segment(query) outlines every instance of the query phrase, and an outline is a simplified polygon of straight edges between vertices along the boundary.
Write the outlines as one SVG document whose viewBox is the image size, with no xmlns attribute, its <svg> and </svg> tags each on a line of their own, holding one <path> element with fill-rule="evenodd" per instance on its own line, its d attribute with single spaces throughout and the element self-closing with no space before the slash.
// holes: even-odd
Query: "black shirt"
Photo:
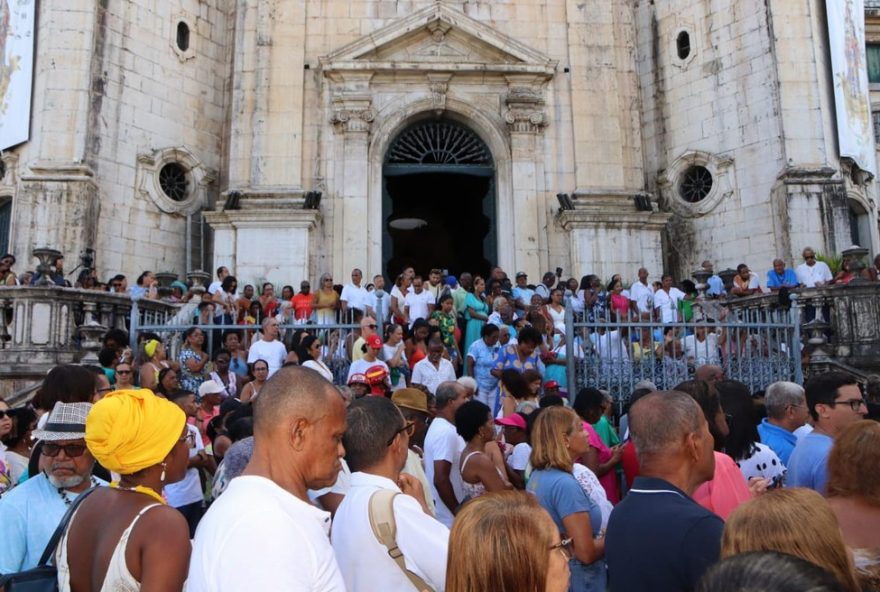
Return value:
<svg viewBox="0 0 880 592">
<path fill-rule="evenodd" d="M 705 571 L 719 559 L 721 537 L 724 524 L 720 517 L 704 508 L 675 486 L 661 479 L 637 476 L 627 497 L 614 508 L 609 519 L 606 538 L 606 557 L 609 573 L 609 589 L 613 592 L 675 592 L 693 590 Z"/>
</svg>

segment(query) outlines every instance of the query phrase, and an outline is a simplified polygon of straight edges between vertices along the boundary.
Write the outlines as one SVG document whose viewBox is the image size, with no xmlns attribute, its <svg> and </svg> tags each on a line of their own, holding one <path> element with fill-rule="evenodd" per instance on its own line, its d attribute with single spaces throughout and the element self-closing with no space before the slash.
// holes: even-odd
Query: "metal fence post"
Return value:
<svg viewBox="0 0 880 592">
<path fill-rule="evenodd" d="M 139 309 L 137 300 L 132 300 L 130 309 L 129 336 L 129 347 L 135 356 L 137 353 L 137 345 L 138 329 L 140 318 L 139 313 Z"/>
<path fill-rule="evenodd" d="M 571 302 L 571 296 L 565 298 L 565 316 L 564 314 L 565 326 L 566 360 L 567 388 L 569 401 L 573 401 L 574 395 L 577 391 L 575 366 L 577 355 L 574 327 L 574 317 Z"/>
<path fill-rule="evenodd" d="M 804 377 L 801 353 L 802 342 L 801 341 L 801 313 L 797 294 L 790 294 L 791 307 L 789 312 L 792 329 L 792 339 L 790 356 L 794 364 L 794 379 L 796 383 L 802 385 L 804 381 Z"/>
</svg>

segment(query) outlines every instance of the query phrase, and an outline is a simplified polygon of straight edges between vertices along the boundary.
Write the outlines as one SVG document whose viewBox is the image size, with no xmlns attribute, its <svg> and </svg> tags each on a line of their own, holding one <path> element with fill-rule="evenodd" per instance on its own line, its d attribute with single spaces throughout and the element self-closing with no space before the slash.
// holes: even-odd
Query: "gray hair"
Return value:
<svg viewBox="0 0 880 592">
<path fill-rule="evenodd" d="M 476 394 L 478 387 L 477 382 L 473 377 L 467 376 L 463 376 L 459 378 L 458 377 L 457 382 L 467 389 Z"/>
<path fill-rule="evenodd" d="M 690 395 L 677 391 L 656 391 L 641 398 L 631 407 L 629 423 L 633 442 L 640 461 L 644 463 L 644 459 L 662 454 L 671 446 L 676 445 L 688 434 L 697 432 L 705 419 L 702 409 Z"/>
<path fill-rule="evenodd" d="M 448 403 L 456 399 L 458 395 L 458 389 L 461 385 L 455 381 L 444 381 L 436 388 L 435 397 L 435 403 L 436 409 L 441 410 L 446 407 Z"/>
<path fill-rule="evenodd" d="M 780 381 L 774 383 L 767 387 L 764 401 L 766 410 L 769 417 L 773 419 L 779 420 L 783 418 L 788 407 L 792 406 L 803 405 L 805 402 L 805 391 L 803 387 L 793 382 Z"/>
</svg>

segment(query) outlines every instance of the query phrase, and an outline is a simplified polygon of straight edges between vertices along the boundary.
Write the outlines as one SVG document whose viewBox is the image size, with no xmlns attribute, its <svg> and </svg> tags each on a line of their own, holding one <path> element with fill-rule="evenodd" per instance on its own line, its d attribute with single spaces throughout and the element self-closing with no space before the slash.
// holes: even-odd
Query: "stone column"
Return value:
<svg viewBox="0 0 880 592">
<path fill-rule="evenodd" d="M 332 190 L 333 217 L 331 238 L 334 250 L 333 271 L 335 277 L 346 278 L 354 267 L 362 269 L 366 275 L 376 272 L 367 266 L 372 260 L 371 253 L 381 253 L 381 235 L 377 237 L 370 236 L 369 216 L 381 216 L 381 212 L 368 212 L 369 163 L 369 147 L 371 127 L 375 117 L 369 86 L 372 73 L 333 75 L 330 123 L 334 125 L 341 162 L 336 163 L 334 169 L 334 186 Z"/>
<path fill-rule="evenodd" d="M 544 174 L 543 159 L 535 158 L 541 151 L 542 131 L 549 121 L 544 110 L 543 78 L 528 76 L 508 76 L 508 89 L 503 116 L 508 125 L 510 133 L 514 220 L 510 221 L 513 233 L 499 221 L 499 254 L 513 253 L 511 260 L 503 260 L 498 263 L 510 272 L 526 269 L 542 274 L 550 265 L 547 242 L 547 217 L 544 184 Z M 513 236 L 513 242 L 503 245 L 504 235 Z"/>
</svg>

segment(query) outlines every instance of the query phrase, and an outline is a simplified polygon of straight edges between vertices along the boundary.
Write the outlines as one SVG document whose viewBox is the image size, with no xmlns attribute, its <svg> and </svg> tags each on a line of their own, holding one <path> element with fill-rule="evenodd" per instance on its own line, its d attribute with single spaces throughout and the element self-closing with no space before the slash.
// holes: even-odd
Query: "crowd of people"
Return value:
<svg viewBox="0 0 880 592">
<path fill-rule="evenodd" d="M 534 287 L 523 272 L 511 282 L 499 267 L 487 277 L 445 277 L 434 269 L 425 281 L 407 268 L 387 295 L 380 275 L 368 290 L 358 269 L 340 290 L 327 275 L 313 294 L 308 281 L 275 297 L 273 284 L 239 289 L 236 278 L 220 267 L 174 357 L 168 339 L 148 331 L 131 336 L 117 328 L 105 334 L 98 366 L 61 365 L 50 371 L 30 402 L 13 410 L 0 400 L 0 582 L 37 566 L 47 551 L 55 560 L 59 590 L 270 590 L 625 591 L 660 590 L 880 590 L 880 436 L 878 383 L 862 388 L 852 376 L 834 371 L 811 376 L 804 385 L 780 381 L 759 392 L 725 376 L 719 344 L 704 347 L 719 357 L 693 355 L 691 376 L 677 384 L 641 383 L 617 397 L 628 402 L 622 409 L 609 392 L 567 384 L 564 298 L 579 315 L 672 323 L 688 319 L 687 292 L 674 288 L 668 276 L 655 288 L 646 269 L 627 291 L 616 276 L 603 291 L 596 276 L 566 281 L 551 271 Z M 728 297 L 745 296 L 753 277 L 746 267 Z M 135 298 L 155 298 L 154 278 L 146 272 Z M 573 356 L 603 345 L 599 335 L 571 348 Z M 342 317 L 357 327 L 346 336 L 332 330 Z M 327 363 L 331 355 L 347 359 L 343 375 Z M 722 284 L 710 275 L 708 296 L 721 296 Z"/>
</svg>

